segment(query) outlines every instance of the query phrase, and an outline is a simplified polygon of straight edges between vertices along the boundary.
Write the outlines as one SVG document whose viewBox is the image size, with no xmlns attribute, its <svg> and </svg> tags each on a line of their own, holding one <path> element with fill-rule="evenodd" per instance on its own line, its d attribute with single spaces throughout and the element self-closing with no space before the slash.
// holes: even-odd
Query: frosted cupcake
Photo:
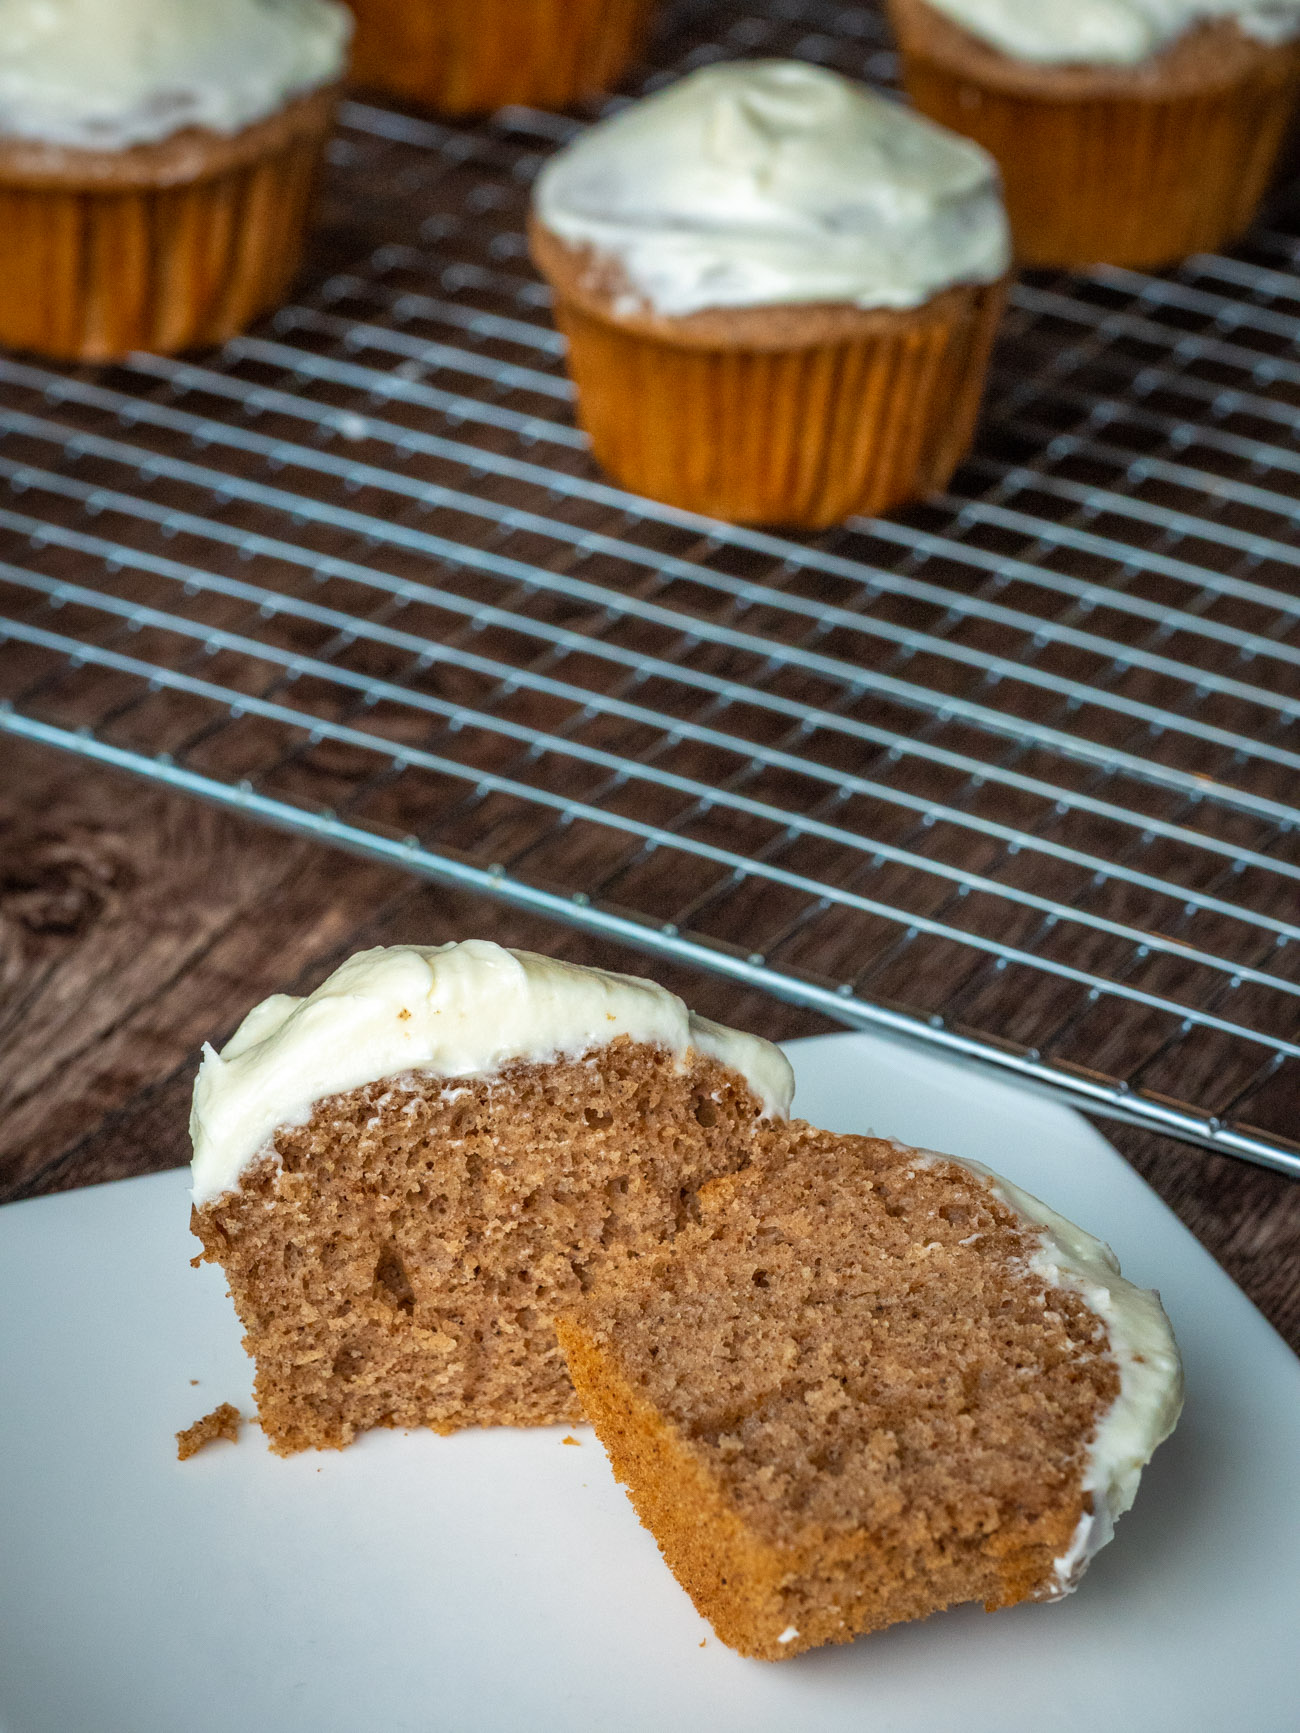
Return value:
<svg viewBox="0 0 1300 1733">
<path fill-rule="evenodd" d="M 358 83 L 427 105 L 449 116 L 486 113 L 508 104 L 559 110 L 614 88 L 639 51 L 654 0 L 349 0 L 358 21 L 352 67 Z"/>
<path fill-rule="evenodd" d="M 220 342 L 280 301 L 298 264 L 314 175 L 332 120 L 336 86 L 345 64 L 350 18 L 334 0 L 0 0 L 0 225 L 5 264 L 0 273 L 0 343 L 65 359 L 106 361 L 138 348 L 171 351 Z"/>
<path fill-rule="evenodd" d="M 817 529 L 856 513 L 882 512 L 943 485 L 971 443 L 990 347 L 1004 298 L 1010 247 L 995 165 L 983 151 L 833 73 L 801 62 L 763 61 L 709 67 L 593 128 L 549 162 L 536 184 L 531 235 L 534 258 L 554 289 L 556 321 L 567 337 L 580 418 L 599 461 L 623 486 L 674 505 L 737 521 Z"/>
<path fill-rule="evenodd" d="M 1072 267 L 1103 263 L 1152 268 L 1222 246 L 1247 228 L 1268 185 L 1300 88 L 1300 0 L 889 0 L 908 92 L 919 110 L 981 142 L 1001 164 L 1017 255 L 1027 264 Z"/>
</svg>

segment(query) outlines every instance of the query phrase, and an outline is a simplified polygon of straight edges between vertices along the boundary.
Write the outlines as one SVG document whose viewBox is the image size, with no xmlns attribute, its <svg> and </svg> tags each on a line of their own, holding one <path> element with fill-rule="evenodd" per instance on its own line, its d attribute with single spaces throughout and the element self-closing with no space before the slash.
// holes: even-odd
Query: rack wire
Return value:
<svg viewBox="0 0 1300 1733">
<path fill-rule="evenodd" d="M 902 515 L 798 540 L 709 521 L 621 492 L 596 470 L 574 425 L 562 350 L 521 236 L 529 186 L 543 159 L 581 122 L 519 110 L 462 130 L 352 101 L 333 148 L 321 242 L 300 298 L 255 332 L 198 361 L 138 355 L 113 370 L 67 370 L 0 356 L 0 729 L 126 769 L 277 824 L 768 989 L 852 1026 L 883 1028 L 1010 1072 L 1087 1108 L 1299 1175 L 1300 1065 L 1300 483 L 1300 232 L 1285 212 L 1233 257 L 1198 257 L 1162 278 L 1114 269 L 1021 283 L 998 350 L 982 437 L 948 494 Z M 668 6 L 642 89 L 724 54 L 795 54 L 889 85 L 894 61 L 877 11 L 819 0 Z"/>
</svg>

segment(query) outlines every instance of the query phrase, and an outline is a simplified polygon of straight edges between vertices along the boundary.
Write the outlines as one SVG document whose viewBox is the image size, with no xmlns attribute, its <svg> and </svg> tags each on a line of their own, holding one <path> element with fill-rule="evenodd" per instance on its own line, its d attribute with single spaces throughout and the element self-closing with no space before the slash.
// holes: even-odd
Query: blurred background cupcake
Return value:
<svg viewBox="0 0 1300 1733">
<path fill-rule="evenodd" d="M 614 88 L 639 51 L 655 0 L 348 0 L 357 19 L 352 71 L 358 84 L 429 106 L 448 116 L 487 113 L 509 104 L 559 110 Z"/>
<path fill-rule="evenodd" d="M 335 0 L 0 0 L 0 343 L 68 360 L 108 360 L 138 348 L 171 351 L 220 342 L 280 301 L 298 265 L 314 175 L 333 117 L 335 88 L 344 68 L 351 19 Z"/>
<path fill-rule="evenodd" d="M 1104 263 L 1153 268 L 1226 244 L 1249 226 L 1270 179 L 1300 90 L 1300 0 L 888 0 L 903 59 L 904 84 L 917 109 L 981 142 L 1001 164 L 1017 256 L 1025 264 L 1070 267 Z"/>
<path fill-rule="evenodd" d="M 598 460 L 624 487 L 669 503 L 734 521 L 818 528 L 855 513 L 881 512 L 944 485 L 971 442 L 993 334 L 1003 305 L 1009 245 L 996 168 L 985 152 L 834 73 L 801 62 L 760 61 L 711 66 L 594 127 L 548 163 L 536 186 L 531 233 L 534 258 L 554 290 L 556 322 L 567 336 L 580 419 Z"/>
</svg>

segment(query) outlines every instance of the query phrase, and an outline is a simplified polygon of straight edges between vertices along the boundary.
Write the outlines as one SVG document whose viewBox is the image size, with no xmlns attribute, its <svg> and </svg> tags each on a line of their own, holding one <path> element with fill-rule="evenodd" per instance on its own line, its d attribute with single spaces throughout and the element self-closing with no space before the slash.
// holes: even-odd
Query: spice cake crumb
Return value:
<svg viewBox="0 0 1300 1733">
<path fill-rule="evenodd" d="M 1121 1392 L 1121 1366 L 1093 1296 L 1042 1274 L 1043 1225 L 1008 1202 L 1008 1187 L 964 1165 L 873 1138 L 838 1137 L 797 1124 L 771 1129 L 752 1166 L 701 1189 L 698 1218 L 670 1246 L 615 1266 L 556 1320 L 572 1379 L 617 1475 L 672 1570 L 720 1638 L 744 1655 L 775 1660 L 973 1599 L 990 1610 L 1030 1598 L 1055 1598 L 1074 1583 L 1103 1493 L 1089 1484 L 1092 1442 Z M 1165 1356 L 1137 1445 L 1142 1463 L 1176 1420 L 1181 1386 L 1173 1340 L 1155 1297 L 1133 1289 L 1112 1271 L 1114 1290 L 1129 1293 Z"/>
<path fill-rule="evenodd" d="M 657 984 L 469 940 L 448 946 L 380 948 L 354 955 L 304 1000 L 276 994 L 252 1010 L 220 1054 L 207 1050 L 196 1081 L 191 1121 L 195 1150 L 192 1224 L 206 1260 L 222 1266 L 255 1363 L 259 1420 L 275 1452 L 345 1446 L 362 1428 L 574 1424 L 583 1418 L 554 1333 L 553 1314 L 588 1288 L 611 1257 L 643 1254 L 671 1238 L 692 1217 L 700 1185 L 746 1165 L 762 1122 L 785 1117 L 793 1084 L 788 1062 L 771 1044 L 696 1017 Z"/>
<path fill-rule="evenodd" d="M 178 1460 L 185 1461 L 212 1442 L 219 1440 L 237 1441 L 242 1415 L 236 1407 L 229 1403 L 223 1403 L 188 1428 L 176 1434 Z"/>
<path fill-rule="evenodd" d="M 490 1078 L 392 1077 L 318 1102 L 306 1123 L 277 1130 L 273 1151 L 243 1173 L 239 1188 L 193 1211 L 192 1224 L 208 1260 L 222 1264 L 255 1366 L 259 1420 L 276 1453 L 345 1446 L 362 1428 L 572 1424 L 584 1420 L 555 1337 L 553 1313 L 591 1284 L 602 1263 L 620 1249 L 636 1254 L 660 1245 L 690 1219 L 698 1186 L 747 1163 L 762 1109 L 737 1072 L 698 1053 L 684 1065 L 668 1051 L 621 1038 L 577 1059 L 512 1065 Z"/>
<path fill-rule="evenodd" d="M 1142 1466 L 1176 1421 L 1182 1388 L 1177 1353 L 1157 1297 L 1124 1282 L 1109 1250 L 986 1170 L 870 1137 L 837 1137 L 788 1120 L 791 1069 L 771 1045 L 698 1019 L 656 985 L 474 942 L 362 952 L 303 1001 L 277 995 L 252 1011 L 220 1055 L 208 1050 L 195 1089 L 194 1231 L 225 1274 L 255 1363 L 258 1419 L 275 1453 L 346 1445 L 360 1429 L 592 1423 L 677 1577 L 723 1641 L 745 1654 L 775 1660 L 969 1599 L 993 1607 L 1067 1593 L 1132 1498 Z M 239 1429 L 239 1412 L 226 1403 L 177 1438 L 180 1458 Z"/>
</svg>

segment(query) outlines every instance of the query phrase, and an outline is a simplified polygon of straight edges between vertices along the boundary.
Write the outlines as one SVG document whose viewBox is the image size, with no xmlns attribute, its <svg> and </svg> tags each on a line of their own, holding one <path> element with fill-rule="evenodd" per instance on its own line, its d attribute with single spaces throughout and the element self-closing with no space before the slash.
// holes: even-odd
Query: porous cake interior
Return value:
<svg viewBox="0 0 1300 1733">
<path fill-rule="evenodd" d="M 614 1247 L 635 1255 L 664 1242 L 692 1215 L 699 1186 L 748 1162 L 760 1105 L 736 1072 L 695 1052 L 684 1065 L 663 1049 L 620 1038 L 580 1059 L 513 1065 L 491 1079 L 446 1079 L 408 1074 L 317 1102 L 308 1123 L 276 1132 L 274 1148 L 242 1174 L 238 1187 L 193 1212 L 205 1259 L 223 1265 L 255 1366 L 260 1421 L 277 1452 L 345 1444 L 363 1427 L 567 1423 L 583 1418 L 552 1327 L 557 1306 L 577 1300 Z"/>
<path fill-rule="evenodd" d="M 558 1323 L 575 1383 L 619 1476 L 674 1572 L 724 1640 L 745 1654 L 773 1659 L 971 1599 L 992 1608 L 1054 1590 L 1054 1562 L 1066 1553 L 1091 1497 L 1081 1489 L 1087 1444 L 1120 1385 L 1103 1325 L 1075 1293 L 1048 1286 L 1025 1266 L 1037 1235 L 970 1170 L 875 1139 L 833 1136 L 798 1125 L 771 1130 L 764 1159 L 701 1193 L 701 1218 L 662 1252 L 608 1272 Z"/>
</svg>

